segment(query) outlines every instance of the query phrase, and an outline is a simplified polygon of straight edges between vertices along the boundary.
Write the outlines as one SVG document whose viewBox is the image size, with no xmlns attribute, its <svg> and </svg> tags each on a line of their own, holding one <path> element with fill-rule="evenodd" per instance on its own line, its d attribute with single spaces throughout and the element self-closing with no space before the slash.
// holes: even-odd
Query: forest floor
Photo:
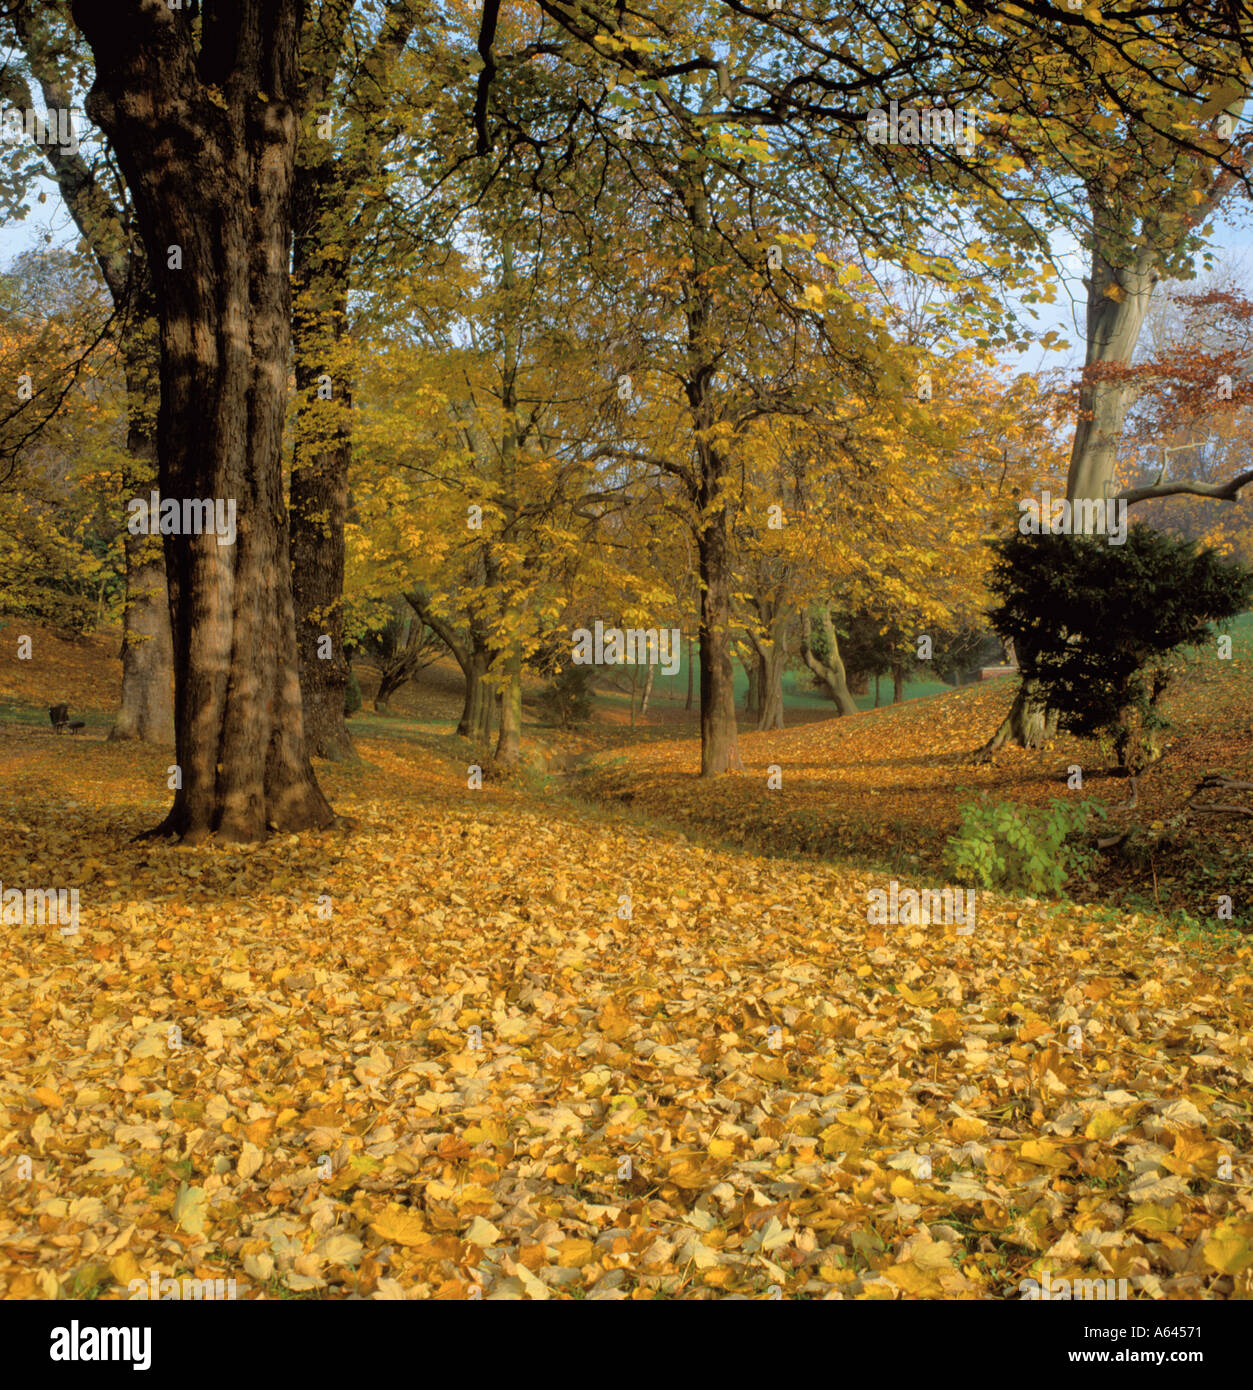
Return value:
<svg viewBox="0 0 1253 1390">
<path fill-rule="evenodd" d="M 165 812 L 167 753 L 104 742 L 117 665 L 99 641 L 56 651 L 43 639 L 44 669 L 0 668 L 0 883 L 79 890 L 78 931 L 6 922 L 1 998 L 0 1297 L 124 1297 L 134 1279 L 234 1278 L 239 1297 L 415 1297 L 516 1299 L 665 1297 L 1018 1298 L 1024 1277 L 1127 1278 L 1131 1297 L 1220 1298 L 1253 1296 L 1252 939 L 1212 919 L 1215 893 L 1250 898 L 1248 819 L 1176 820 L 1202 771 L 1251 776 L 1253 667 L 1245 644 L 1234 663 L 1200 663 L 1175 701 L 1171 751 L 1139 787 L 1146 858 L 1106 864 L 1073 902 L 978 894 L 977 928 L 868 926 L 866 896 L 893 876 L 919 887 L 943 882 L 943 839 L 956 826 L 959 787 L 1033 801 L 1078 794 L 1116 805 L 1128 792 L 1087 743 L 970 762 L 1013 693 L 1004 683 L 741 740 L 747 773 L 707 785 L 690 778 L 696 747 L 662 716 L 635 732 L 604 720 L 569 739 L 532 729 L 551 755 L 526 776 L 473 789 L 444 705 L 356 719 L 361 764 L 318 767 L 332 804 L 360 826 L 240 848 L 175 849 L 131 839 Z M 45 706 L 64 698 L 89 717 L 83 736 L 53 736 Z M 592 755 L 577 776 L 551 777 L 545 767 Z M 1066 788 L 1070 764 L 1086 770 L 1082 792 Z"/>
</svg>

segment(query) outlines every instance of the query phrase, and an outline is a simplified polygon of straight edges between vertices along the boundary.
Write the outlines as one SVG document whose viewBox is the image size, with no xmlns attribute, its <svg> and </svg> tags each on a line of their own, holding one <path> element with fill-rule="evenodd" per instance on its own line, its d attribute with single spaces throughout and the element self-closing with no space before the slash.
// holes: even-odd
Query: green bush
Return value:
<svg viewBox="0 0 1253 1390">
<path fill-rule="evenodd" d="M 590 667 L 571 665 L 562 666 L 551 682 L 540 691 L 537 702 L 541 716 L 547 722 L 567 730 L 587 722 L 591 715 L 592 697 L 589 685 L 592 673 Z"/>
<path fill-rule="evenodd" d="M 1047 706 L 1058 713 L 1060 727 L 1081 737 L 1105 736 L 1110 740 L 1119 765 L 1135 774 L 1160 756 L 1159 735 L 1165 724 L 1158 705 L 1172 677 L 1171 653 L 1213 641 L 1213 623 L 1228 620 L 1245 609 L 1253 596 L 1253 571 L 1193 542 L 1176 540 L 1140 523 L 1129 528 L 1121 545 L 1108 544 L 1108 536 L 1014 534 L 994 545 L 997 558 L 988 582 L 1001 604 L 989 616 L 998 635 L 1014 642 L 1023 677 L 1040 683 Z"/>
<path fill-rule="evenodd" d="M 1025 807 L 1012 802 L 991 802 L 985 796 L 979 800 L 962 802 L 959 809 L 963 821 L 959 832 L 948 839 L 947 865 L 957 877 L 975 881 L 985 889 L 1021 890 L 1034 895 L 1059 895 L 1072 875 L 1083 874 L 1094 852 L 1066 840 L 1083 829 L 1092 813 L 1104 818 L 1105 808 L 1095 802 L 1058 799 L 1043 808 Z"/>
</svg>

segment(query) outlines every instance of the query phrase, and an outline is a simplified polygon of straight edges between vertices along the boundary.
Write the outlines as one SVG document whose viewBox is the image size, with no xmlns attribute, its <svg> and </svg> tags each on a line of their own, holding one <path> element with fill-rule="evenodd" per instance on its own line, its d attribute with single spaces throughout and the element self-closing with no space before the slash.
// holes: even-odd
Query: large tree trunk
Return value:
<svg viewBox="0 0 1253 1390">
<path fill-rule="evenodd" d="M 730 599 L 730 559 L 728 551 L 728 523 L 725 509 L 718 509 L 701 529 L 698 539 L 699 567 L 702 591 L 700 629 L 701 673 L 701 776 L 711 776 L 743 769 L 738 749 L 738 734 L 734 704 L 733 666 L 730 649 L 731 604 Z"/>
<path fill-rule="evenodd" d="M 505 683 L 500 693 L 500 725 L 495 757 L 496 761 L 505 766 L 516 766 L 521 759 L 522 704 L 521 659 L 517 657 L 511 657 L 505 663 Z"/>
<path fill-rule="evenodd" d="M 164 557 L 159 544 L 148 537 L 127 535 L 125 539 L 126 597 L 123 619 L 122 686 L 118 715 L 108 737 L 113 740 L 135 740 L 168 746 L 174 742 L 173 694 L 173 663 L 169 606 Z"/>
<path fill-rule="evenodd" d="M 477 745 L 485 745 L 490 741 L 493 703 L 494 695 L 485 678 L 490 667 L 485 653 L 475 652 L 468 670 L 464 670 L 466 685 L 462 714 L 457 727 L 457 734 Z"/>
<path fill-rule="evenodd" d="M 299 0 L 247 0 L 203 15 L 199 53 L 190 16 L 155 3 L 119 11 L 96 0 L 73 0 L 74 17 L 95 53 L 96 80 L 88 99 L 89 112 L 110 137 L 132 195 L 153 274 L 159 309 L 162 391 L 158 423 L 159 489 L 166 498 L 213 499 L 236 506 L 236 542 L 222 545 L 214 534 L 165 536 L 174 656 L 176 758 L 182 774 L 174 805 L 157 832 L 236 842 L 262 841 L 269 831 L 328 826 L 335 819 L 315 779 L 305 749 L 280 452 L 290 356 L 290 197 L 297 128 L 295 107 Z"/>
<path fill-rule="evenodd" d="M 1090 197 L 1096 235 L 1087 287 L 1087 334 L 1084 378 L 1080 386 L 1078 415 L 1067 479 L 1067 496 L 1070 501 L 1105 498 L 1106 484 L 1114 480 L 1117 455 L 1127 413 L 1135 397 L 1135 384 L 1124 377 L 1093 374 L 1101 365 L 1126 365 L 1131 362 L 1159 275 L 1157 249 L 1148 247 L 1129 265 L 1117 268 L 1102 255 L 1102 245 L 1117 234 L 1112 213 L 1105 208 L 1093 188 Z"/>
<path fill-rule="evenodd" d="M 1020 684 L 1010 711 L 990 741 L 980 751 L 980 756 L 987 756 L 1010 742 L 1024 748 L 1039 749 L 1056 735 L 1058 724 L 1058 711 L 1048 708 L 1038 682 L 1025 678 Z"/>
<path fill-rule="evenodd" d="M 811 618 L 807 608 L 802 615 L 801 656 L 809 670 L 818 677 L 835 703 L 841 715 L 850 715 L 858 713 L 858 707 L 848 689 L 844 665 L 839 652 L 838 641 L 829 608 L 825 604 L 820 607 L 821 619 L 829 660 L 825 662 L 818 658 L 811 648 Z"/>
</svg>

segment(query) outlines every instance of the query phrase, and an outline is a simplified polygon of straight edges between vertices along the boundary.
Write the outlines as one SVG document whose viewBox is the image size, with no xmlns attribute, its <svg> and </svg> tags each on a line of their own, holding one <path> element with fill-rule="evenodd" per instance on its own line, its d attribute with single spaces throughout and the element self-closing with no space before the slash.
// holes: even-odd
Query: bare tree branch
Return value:
<svg viewBox="0 0 1253 1390">
<path fill-rule="evenodd" d="M 1237 475 L 1226 483 L 1208 483 L 1191 480 L 1175 480 L 1126 489 L 1118 494 L 1116 500 L 1124 500 L 1129 507 L 1152 498 L 1186 494 L 1238 502 L 1241 489 L 1253 482 L 1253 468 Z"/>
</svg>

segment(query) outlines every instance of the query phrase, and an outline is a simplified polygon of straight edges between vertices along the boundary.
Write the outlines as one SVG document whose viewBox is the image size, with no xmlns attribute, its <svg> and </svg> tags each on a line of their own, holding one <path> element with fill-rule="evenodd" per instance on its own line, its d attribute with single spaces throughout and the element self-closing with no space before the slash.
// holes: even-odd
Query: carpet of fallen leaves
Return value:
<svg viewBox="0 0 1253 1390">
<path fill-rule="evenodd" d="M 491 784 L 470 792 L 463 767 L 414 745 L 364 741 L 365 766 L 321 771 L 334 803 L 360 827 L 229 850 L 129 842 L 165 810 L 165 756 L 0 724 L 0 877 L 5 885 L 77 886 L 82 904 L 77 937 L 50 926 L 5 925 L 1 1004 L 0 1298 L 125 1297 L 132 1279 L 234 1278 L 239 1297 L 422 1298 L 637 1298 L 1007 1298 L 1027 1275 L 1127 1278 L 1135 1297 L 1226 1298 L 1253 1294 L 1250 946 L 1184 943 L 1136 915 L 980 895 L 976 933 L 958 938 L 951 927 L 867 927 L 866 892 L 882 880 L 854 869 L 705 847 L 682 834 L 568 801 Z"/>
<path fill-rule="evenodd" d="M 707 782 L 699 779 L 699 744 L 691 738 L 653 741 L 594 755 L 580 771 L 583 793 L 697 832 L 712 841 L 773 852 L 793 852 L 873 863 L 889 873 L 924 875 L 928 883 L 944 880 L 947 839 L 960 828 L 959 804 L 982 796 L 1040 807 L 1056 799 L 1084 798 L 1106 808 L 1101 834 L 1131 833 L 1130 842 L 1098 860 L 1090 883 L 1072 886 L 1072 895 L 1116 903 L 1138 894 L 1153 910 L 1182 912 L 1197 920 L 1212 919 L 1219 892 L 1239 901 L 1242 921 L 1253 927 L 1253 817 L 1182 816 L 1189 797 L 1207 772 L 1253 781 L 1253 642 L 1241 635 L 1235 662 L 1204 658 L 1183 664 L 1165 709 L 1171 722 L 1164 740 L 1166 756 L 1139 779 L 1134 808 L 1127 781 L 1113 771 L 1112 756 L 1095 742 L 1061 735 L 1041 751 L 1004 747 L 988 762 L 974 757 L 1010 708 L 1017 682 L 1006 678 L 895 706 L 769 732 L 740 732 L 739 744 L 745 772 Z M 1236 794 L 1217 798 L 1253 806 L 1253 799 Z M 1077 768 L 1083 785 L 1070 785 Z"/>
</svg>

